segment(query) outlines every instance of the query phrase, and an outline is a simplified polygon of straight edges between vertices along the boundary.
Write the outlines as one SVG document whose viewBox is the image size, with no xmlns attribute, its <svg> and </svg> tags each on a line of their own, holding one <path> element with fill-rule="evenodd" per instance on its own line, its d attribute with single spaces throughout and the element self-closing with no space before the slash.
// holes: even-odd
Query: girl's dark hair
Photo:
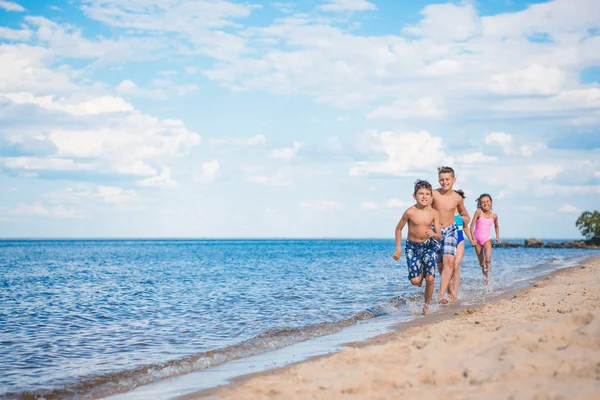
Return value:
<svg viewBox="0 0 600 400">
<path fill-rule="evenodd" d="M 479 209 L 481 209 L 481 202 L 482 198 L 487 197 L 489 198 L 492 203 L 493 201 L 492 196 L 486 193 L 482 193 L 476 200 L 478 210 Z"/>
<path fill-rule="evenodd" d="M 416 195 L 419 189 L 424 188 L 432 192 L 432 186 L 428 181 L 424 180 L 417 180 L 415 183 L 414 190 L 414 194 Z"/>
<path fill-rule="evenodd" d="M 461 189 L 457 189 L 459 190 L 453 190 L 457 193 L 464 199 L 466 198 L 464 191 Z"/>
</svg>

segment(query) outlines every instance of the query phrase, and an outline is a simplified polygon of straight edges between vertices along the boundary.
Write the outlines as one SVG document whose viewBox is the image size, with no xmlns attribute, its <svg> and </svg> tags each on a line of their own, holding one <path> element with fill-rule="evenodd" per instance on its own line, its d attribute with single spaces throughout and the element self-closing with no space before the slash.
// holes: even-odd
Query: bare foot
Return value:
<svg viewBox="0 0 600 400">
<path fill-rule="evenodd" d="M 428 313 L 429 309 L 429 305 L 427 304 L 425 304 L 423 308 L 422 315 L 426 315 Z"/>
<path fill-rule="evenodd" d="M 444 298 L 446 297 L 442 297 L 439 299 L 439 303 L 442 304 L 447 304 L 449 303 L 448 299 Z"/>
</svg>

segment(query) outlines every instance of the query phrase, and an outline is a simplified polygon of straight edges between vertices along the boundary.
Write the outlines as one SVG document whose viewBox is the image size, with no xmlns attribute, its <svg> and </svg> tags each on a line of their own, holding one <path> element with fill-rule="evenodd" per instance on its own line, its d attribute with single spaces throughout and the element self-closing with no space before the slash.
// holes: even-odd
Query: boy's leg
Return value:
<svg viewBox="0 0 600 400">
<path fill-rule="evenodd" d="M 419 286 L 417 287 L 422 287 L 423 277 L 422 275 L 411 279 L 410 280 L 411 284 L 414 285 Z"/>
<path fill-rule="evenodd" d="M 448 300 L 445 298 L 445 294 L 449 287 L 449 284 L 453 273 L 455 256 L 448 254 L 443 254 L 443 270 L 441 276 L 440 284 L 440 288 L 438 296 L 440 303 L 447 304 Z M 453 294 L 450 295 L 453 297 Z"/>
<path fill-rule="evenodd" d="M 434 289 L 434 276 L 432 275 L 427 275 L 425 278 L 426 282 L 425 295 L 424 293 L 425 301 L 424 307 L 423 310 L 424 315 L 428 312 L 430 304 Z"/>
<path fill-rule="evenodd" d="M 462 242 L 458 244 L 456 251 L 455 258 L 455 263 L 453 279 L 452 286 L 455 297 L 458 293 L 460 278 L 461 265 L 464 254 L 464 249 L 465 245 L 463 240 Z"/>
<path fill-rule="evenodd" d="M 408 242 L 407 241 L 406 249 L 408 272 L 408 277 L 411 283 L 412 284 L 421 287 L 423 279 L 423 264 L 421 255 L 418 247 Z"/>
</svg>

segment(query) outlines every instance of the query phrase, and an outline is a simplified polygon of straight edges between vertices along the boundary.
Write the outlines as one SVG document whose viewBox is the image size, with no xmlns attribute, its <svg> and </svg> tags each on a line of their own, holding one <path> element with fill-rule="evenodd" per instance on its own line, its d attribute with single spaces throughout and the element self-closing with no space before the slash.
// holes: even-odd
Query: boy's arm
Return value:
<svg viewBox="0 0 600 400">
<path fill-rule="evenodd" d="M 434 222 L 433 220 L 434 225 L 434 229 L 435 231 L 433 237 L 439 241 L 441 241 L 442 237 L 441 236 L 441 232 L 440 223 L 439 214 L 437 211 L 433 210 L 434 212 Z"/>
<path fill-rule="evenodd" d="M 499 227 L 498 218 L 497 214 L 494 214 L 494 221 L 496 238 L 496 242 L 499 243 L 501 242 L 499 234 Z"/>
<path fill-rule="evenodd" d="M 392 257 L 395 260 L 399 260 L 400 257 L 402 252 L 401 244 L 402 234 L 402 230 L 408 221 L 409 220 L 408 211 L 409 210 L 406 210 L 397 225 L 395 230 L 396 250 Z"/>
<path fill-rule="evenodd" d="M 464 226 L 469 226 L 470 218 L 470 217 L 466 208 L 464 205 L 464 199 L 461 197 L 457 206 L 457 210 L 458 212 L 461 216 L 462 217 Z"/>
</svg>

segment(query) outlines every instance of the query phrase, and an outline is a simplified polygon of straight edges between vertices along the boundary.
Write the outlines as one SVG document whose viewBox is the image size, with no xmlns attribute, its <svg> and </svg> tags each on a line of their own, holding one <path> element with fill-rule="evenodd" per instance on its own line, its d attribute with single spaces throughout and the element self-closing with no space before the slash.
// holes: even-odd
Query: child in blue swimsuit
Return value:
<svg viewBox="0 0 600 400">
<path fill-rule="evenodd" d="M 462 260 L 464 255 L 465 243 L 465 234 L 473 246 L 473 241 L 470 235 L 469 229 L 464 230 L 464 222 L 462 216 L 455 211 L 454 219 L 458 229 L 458 238 L 455 256 L 455 262 L 453 274 L 451 282 L 453 289 L 454 294 L 458 296 L 458 291 L 460 279 L 460 269 Z M 459 189 L 454 191 L 464 199 L 466 197 L 463 191 Z"/>
</svg>

